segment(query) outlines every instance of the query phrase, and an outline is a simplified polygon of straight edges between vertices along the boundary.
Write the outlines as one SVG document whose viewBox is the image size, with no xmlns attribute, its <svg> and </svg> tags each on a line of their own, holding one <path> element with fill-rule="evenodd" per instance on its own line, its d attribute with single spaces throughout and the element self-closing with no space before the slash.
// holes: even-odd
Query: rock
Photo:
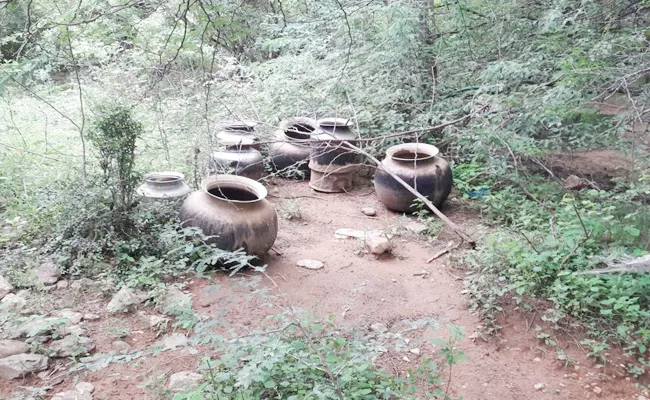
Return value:
<svg viewBox="0 0 650 400">
<path fill-rule="evenodd" d="M 410 362 L 410 359 L 406 356 L 405 356 L 401 359 L 406 362 Z"/>
<path fill-rule="evenodd" d="M 382 323 L 375 323 L 370 326 L 371 331 L 378 333 L 383 333 L 388 332 L 388 329 L 386 325 Z"/>
<path fill-rule="evenodd" d="M 117 340 L 111 343 L 112 349 L 118 352 L 122 352 L 130 350 L 131 347 L 127 342 L 119 340 Z"/>
<path fill-rule="evenodd" d="M 79 281 L 73 281 L 70 285 L 69 287 L 74 290 L 81 290 L 82 288 L 81 282 L 80 284 Z"/>
<path fill-rule="evenodd" d="M 579 190 L 585 188 L 587 185 L 587 181 L 575 175 L 569 175 L 565 180 L 565 189 L 572 190 Z"/>
<path fill-rule="evenodd" d="M 100 319 L 102 317 L 98 316 L 100 315 L 89 313 L 83 315 L 83 320 L 88 321 L 96 321 Z"/>
<path fill-rule="evenodd" d="M 182 309 L 187 309 L 192 307 L 192 296 L 183 292 L 179 289 L 175 287 L 169 287 L 165 296 L 162 303 L 163 308 L 167 314 L 168 313 L 175 314 L 175 311 Z"/>
<path fill-rule="evenodd" d="M 42 371 L 47 369 L 49 358 L 42 355 L 34 354 L 18 354 L 0 359 L 0 379 L 10 380 L 24 377 L 30 374 Z"/>
<path fill-rule="evenodd" d="M 418 357 L 421 353 L 420 349 L 419 348 L 416 348 L 409 350 L 411 354 L 418 355 Z"/>
<path fill-rule="evenodd" d="M 544 390 L 546 386 L 545 385 L 544 383 L 538 383 L 534 385 L 534 389 L 537 391 L 539 391 Z"/>
<path fill-rule="evenodd" d="M 308 259 L 305 259 L 297 261 L 297 266 L 308 269 L 312 270 L 316 270 L 320 269 L 324 267 L 324 265 L 321 261 Z"/>
<path fill-rule="evenodd" d="M 1 300 L 14 289 L 12 285 L 2 276 L 0 276 L 0 300 Z"/>
<path fill-rule="evenodd" d="M 16 337 L 20 337 L 24 336 L 29 337 L 33 337 L 47 335 L 56 330 L 62 329 L 64 326 L 69 325 L 69 321 L 67 319 L 52 317 L 37 316 L 32 316 L 31 320 L 18 327 L 14 332 Z"/>
<path fill-rule="evenodd" d="M 179 347 L 184 347 L 187 343 L 187 337 L 180 333 L 174 333 L 163 338 L 162 342 L 163 350 L 173 350 Z"/>
<path fill-rule="evenodd" d="M 70 391 L 60 392 L 54 395 L 50 400 L 92 400 L 93 398 L 91 393 L 84 392 L 77 390 L 68 390 Z"/>
<path fill-rule="evenodd" d="M 392 245 L 387 236 L 383 232 L 379 231 L 372 231 L 365 239 L 365 243 L 368 250 L 373 254 L 378 255 L 392 250 Z"/>
<path fill-rule="evenodd" d="M 79 325 L 74 325 L 70 326 L 67 326 L 63 328 L 63 336 L 73 335 L 74 336 L 81 336 L 85 333 L 83 327 Z"/>
<path fill-rule="evenodd" d="M 127 287 L 122 287 L 112 298 L 108 304 L 106 308 L 110 313 L 125 313 L 130 311 L 138 304 L 142 302 L 142 298 L 135 293 L 134 291 Z"/>
<path fill-rule="evenodd" d="M 70 288 L 76 290 L 80 290 L 86 288 L 90 288 L 96 285 L 96 282 L 91 279 L 87 278 L 81 278 L 81 279 L 74 281 L 70 284 Z"/>
<path fill-rule="evenodd" d="M 30 346 L 23 342 L 15 340 L 0 340 L 0 359 L 19 354 L 26 353 L 30 350 Z"/>
<path fill-rule="evenodd" d="M 61 275 L 56 266 L 51 262 L 45 262 L 38 267 L 35 272 L 36 278 L 41 284 L 48 286 L 56 284 L 59 279 Z"/>
<path fill-rule="evenodd" d="M 649 399 L 644 396 L 639 396 L 638 395 L 637 400 L 647 400 Z"/>
<path fill-rule="evenodd" d="M 541 362 L 541 359 L 538 357 L 536 357 L 532 360 L 535 362 Z"/>
<path fill-rule="evenodd" d="M 56 316 L 67 319 L 71 324 L 75 325 L 80 323 L 83 318 L 83 314 L 72 310 L 66 309 L 64 309 L 59 311 L 56 315 Z"/>
<path fill-rule="evenodd" d="M 61 358 L 73 356 L 86 355 L 95 349 L 95 345 L 89 338 L 71 335 L 59 340 L 51 342 L 50 349 L 56 352 L 56 356 Z"/>
<path fill-rule="evenodd" d="M 364 207 L 366 208 L 362 208 L 361 211 L 364 215 L 371 216 L 376 216 L 377 213 L 375 209 L 370 207 Z"/>
<path fill-rule="evenodd" d="M 151 328 L 155 328 L 162 327 L 166 326 L 169 322 L 169 319 L 165 317 L 154 315 L 150 316 L 149 317 L 149 324 Z"/>
<path fill-rule="evenodd" d="M 20 311 L 25 308 L 27 303 L 25 299 L 21 296 L 17 294 L 10 293 L 6 295 L 0 302 L 0 309 L 5 310 L 9 310 Z"/>
<path fill-rule="evenodd" d="M 56 283 L 56 289 L 59 290 L 67 289 L 69 286 L 68 282 L 65 280 L 61 280 Z"/>
<path fill-rule="evenodd" d="M 167 387 L 169 391 L 176 392 L 182 392 L 191 390 L 197 387 L 203 378 L 201 374 L 189 371 L 182 371 L 171 375 Z"/>
<path fill-rule="evenodd" d="M 85 393 L 91 394 L 93 393 L 95 389 L 93 385 L 91 383 L 87 382 L 79 382 L 76 386 L 75 384 L 75 389 L 80 392 Z"/>
<path fill-rule="evenodd" d="M 597 386 L 592 389 L 595 394 L 600 394 L 602 393 L 602 389 L 599 387 Z"/>
<path fill-rule="evenodd" d="M 409 230 L 415 234 L 420 234 L 426 231 L 427 229 L 426 225 L 422 223 L 418 222 L 411 222 L 405 227 Z"/>
</svg>

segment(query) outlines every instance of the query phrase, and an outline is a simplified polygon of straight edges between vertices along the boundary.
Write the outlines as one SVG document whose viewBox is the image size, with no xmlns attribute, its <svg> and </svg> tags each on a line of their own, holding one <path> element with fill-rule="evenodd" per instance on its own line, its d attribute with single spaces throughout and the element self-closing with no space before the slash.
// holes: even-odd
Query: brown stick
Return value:
<svg viewBox="0 0 650 400">
<path fill-rule="evenodd" d="M 349 147 L 349 148 L 366 157 L 376 164 L 378 168 L 384 171 L 399 183 L 412 194 L 418 198 L 451 229 L 463 240 L 468 242 L 473 250 L 476 246 L 476 241 L 463 231 L 452 221 L 445 215 L 427 198 L 421 194 L 397 175 L 385 169 L 379 160 L 367 152 L 353 145 L 346 141 L 341 142 Z"/>
</svg>

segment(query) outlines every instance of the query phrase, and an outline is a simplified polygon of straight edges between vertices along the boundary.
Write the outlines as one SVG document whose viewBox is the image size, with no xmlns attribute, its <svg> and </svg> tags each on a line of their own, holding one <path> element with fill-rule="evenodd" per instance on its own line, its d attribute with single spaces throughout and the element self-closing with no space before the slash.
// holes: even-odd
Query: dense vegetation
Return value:
<svg viewBox="0 0 650 400">
<path fill-rule="evenodd" d="M 542 317 L 562 330 L 585 326 L 595 340 L 587 342 L 600 357 L 606 342 L 622 344 L 638 359 L 630 371 L 643 373 L 650 343 L 650 278 L 645 274 L 579 274 L 617 259 L 645 255 L 650 247 L 650 172 L 647 161 L 650 59 L 650 4 L 643 0 L 606 1 L 446 0 L 219 1 L 215 0 L 149 1 L 83 1 L 0 0 L 0 209 L 7 232 L 0 238 L 0 268 L 16 271 L 54 253 L 73 275 L 104 271 L 108 263 L 132 271 L 160 260 L 182 266 L 222 254 L 217 249 L 187 248 L 187 254 L 168 253 L 183 237 L 168 214 L 165 225 L 145 207 L 131 204 L 132 180 L 146 169 L 180 170 L 195 183 L 219 121 L 241 118 L 259 121 L 262 133 L 269 134 L 280 119 L 292 116 L 340 115 L 353 118 L 361 135 L 369 138 L 432 125 L 473 114 L 460 124 L 440 130 L 424 129 L 415 135 L 368 142 L 366 150 L 378 156 L 386 146 L 405 139 L 426 141 L 438 146 L 453 165 L 457 194 L 495 223 L 493 233 L 463 260 L 476 271 L 466 282 L 474 305 L 496 331 L 504 298 L 537 308 L 536 299 L 548 300 Z M 613 149 L 621 157 L 604 159 L 607 174 L 557 162 L 578 150 Z M 563 180 L 570 174 L 590 178 L 583 190 L 566 190 Z M 116 211 L 126 213 L 129 229 L 116 229 Z M 603 112 L 599 104 L 606 100 L 620 105 L 615 114 Z M 120 118 L 132 136 L 106 128 Z M 239 253 L 234 259 L 239 267 L 251 261 Z M 611 172 L 622 165 L 625 173 Z"/>
</svg>

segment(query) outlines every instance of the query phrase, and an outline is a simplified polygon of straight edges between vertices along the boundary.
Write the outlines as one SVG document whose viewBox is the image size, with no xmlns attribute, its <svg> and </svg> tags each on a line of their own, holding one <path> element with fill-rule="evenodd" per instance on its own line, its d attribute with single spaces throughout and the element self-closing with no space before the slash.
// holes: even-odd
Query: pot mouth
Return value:
<svg viewBox="0 0 650 400">
<path fill-rule="evenodd" d="M 386 151 L 386 155 L 392 159 L 397 161 L 412 162 L 422 161 L 430 159 L 439 154 L 439 149 L 432 145 L 421 143 L 407 143 L 403 144 L 397 145 L 391 147 Z"/>
<path fill-rule="evenodd" d="M 209 195 L 219 200 L 235 203 L 254 203 L 262 200 L 266 197 L 268 192 L 262 184 L 254 180 L 241 176 L 220 174 L 207 177 L 201 181 L 201 189 Z"/>
<path fill-rule="evenodd" d="M 219 143 L 226 146 L 251 146 L 255 144 L 255 137 L 247 136 L 239 134 L 235 131 L 221 131 L 216 136 Z"/>
<path fill-rule="evenodd" d="M 317 133 L 318 129 L 316 125 L 306 122 L 300 121 L 289 124 L 284 131 L 285 136 L 291 139 L 302 140 L 306 140 L 310 139 L 312 135 Z"/>
<path fill-rule="evenodd" d="M 346 127 L 350 126 L 350 120 L 345 118 L 325 117 L 326 118 L 319 119 L 317 122 L 318 126 L 335 127 Z"/>
<path fill-rule="evenodd" d="M 148 183 L 165 184 L 169 184 L 178 182 L 184 180 L 184 175 L 180 173 L 171 171 L 164 171 L 162 172 L 155 172 L 149 173 L 144 176 L 144 180 Z"/>
<path fill-rule="evenodd" d="M 257 124 L 256 122 L 250 121 L 242 120 L 240 121 L 230 121 L 222 123 L 224 131 L 234 132 L 241 131 L 248 132 L 252 132 Z"/>
</svg>

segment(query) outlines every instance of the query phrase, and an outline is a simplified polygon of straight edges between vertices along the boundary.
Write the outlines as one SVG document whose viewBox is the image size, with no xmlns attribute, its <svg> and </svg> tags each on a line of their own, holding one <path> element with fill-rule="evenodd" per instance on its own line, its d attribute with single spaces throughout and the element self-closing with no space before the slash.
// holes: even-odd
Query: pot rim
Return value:
<svg viewBox="0 0 650 400">
<path fill-rule="evenodd" d="M 244 129 L 248 130 L 252 129 L 258 125 L 258 123 L 253 121 L 245 120 L 237 120 L 233 121 L 227 121 L 222 123 L 223 129 L 229 131 L 236 131 L 239 129 Z"/>
<path fill-rule="evenodd" d="M 326 117 L 319 119 L 317 122 L 318 126 L 339 127 L 349 127 L 350 125 L 350 119 L 348 118 L 330 117 Z"/>
<path fill-rule="evenodd" d="M 254 146 L 257 138 L 247 135 L 243 132 L 245 134 L 239 134 L 234 131 L 220 131 L 216 136 L 219 144 L 226 146 Z"/>
<path fill-rule="evenodd" d="M 181 173 L 173 171 L 161 171 L 159 172 L 153 172 L 145 174 L 144 177 L 145 182 L 149 183 L 162 184 L 167 184 L 176 183 L 184 180 L 184 175 Z M 157 178 L 169 178 L 169 180 L 162 181 L 154 180 Z"/>
<path fill-rule="evenodd" d="M 252 179 L 241 176 L 224 174 L 220 174 L 205 177 L 201 183 L 201 190 L 213 198 L 221 201 L 244 204 L 258 202 L 265 199 L 268 193 L 266 188 L 260 183 Z M 257 196 L 257 199 L 253 200 L 236 200 L 228 199 L 210 194 L 209 190 L 216 188 L 230 188 L 234 189 L 245 190 Z"/>
<path fill-rule="evenodd" d="M 433 145 L 422 143 L 405 143 L 403 144 L 396 145 L 387 149 L 386 153 L 387 157 L 397 161 L 414 162 L 427 160 L 433 158 L 439 154 L 439 149 Z M 407 158 L 395 157 L 396 153 L 401 151 L 407 151 L 416 154 L 420 153 L 424 153 L 426 155 L 423 157 L 411 158 Z"/>
</svg>

